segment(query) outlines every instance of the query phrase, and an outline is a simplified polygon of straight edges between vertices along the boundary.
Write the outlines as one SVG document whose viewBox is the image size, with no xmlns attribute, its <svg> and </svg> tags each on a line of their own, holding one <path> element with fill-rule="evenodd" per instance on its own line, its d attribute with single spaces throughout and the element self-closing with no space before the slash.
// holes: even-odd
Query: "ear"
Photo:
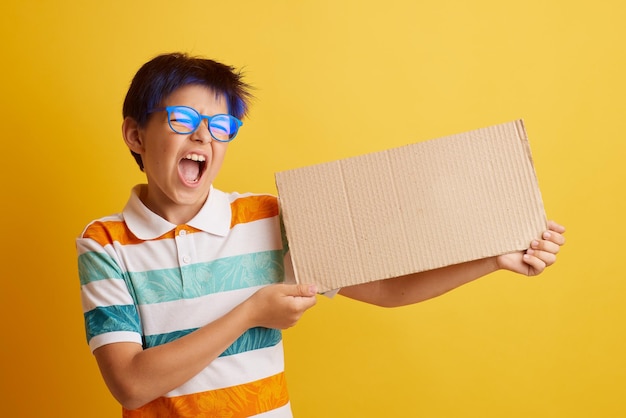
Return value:
<svg viewBox="0 0 626 418">
<path fill-rule="evenodd" d="M 129 149 L 134 152 L 138 154 L 142 154 L 144 150 L 143 142 L 142 138 L 141 131 L 135 119 L 130 117 L 126 117 L 123 122 L 122 127 L 122 132 L 124 140 Z"/>
</svg>

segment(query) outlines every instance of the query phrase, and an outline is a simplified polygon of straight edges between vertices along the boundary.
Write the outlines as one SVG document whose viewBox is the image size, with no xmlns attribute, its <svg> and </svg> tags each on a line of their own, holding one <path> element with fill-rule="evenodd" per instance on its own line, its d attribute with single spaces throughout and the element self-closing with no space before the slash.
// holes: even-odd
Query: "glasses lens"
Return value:
<svg viewBox="0 0 626 418">
<path fill-rule="evenodd" d="M 209 126 L 210 132 L 213 137 L 219 141 L 229 141 L 233 139 L 236 135 L 239 128 L 239 124 L 237 119 L 229 115 L 224 114 L 220 114 L 212 117 L 210 121 Z"/>
<path fill-rule="evenodd" d="M 168 108 L 168 114 L 170 127 L 177 133 L 185 134 L 193 132 L 198 126 L 201 120 L 199 114 L 192 108 L 181 106 L 176 106 Z"/>
</svg>

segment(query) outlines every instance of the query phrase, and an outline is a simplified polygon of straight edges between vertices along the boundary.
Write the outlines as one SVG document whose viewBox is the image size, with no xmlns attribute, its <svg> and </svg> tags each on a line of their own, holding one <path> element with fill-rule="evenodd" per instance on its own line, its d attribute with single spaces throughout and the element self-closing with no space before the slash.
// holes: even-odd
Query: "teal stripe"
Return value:
<svg viewBox="0 0 626 418">
<path fill-rule="evenodd" d="M 273 347 L 281 341 L 282 335 L 280 330 L 257 327 L 248 330 L 241 336 L 228 348 L 219 357 L 232 355 L 263 348 Z M 152 347 L 168 343 L 184 336 L 196 330 L 196 329 L 185 330 L 162 334 L 147 336 L 145 338 L 145 343 L 146 347 Z"/>
<path fill-rule="evenodd" d="M 279 343 L 282 339 L 282 334 L 280 330 L 257 327 L 248 330 L 240 337 L 223 353 L 219 356 L 226 356 L 264 348 L 272 347 Z"/>
<path fill-rule="evenodd" d="M 95 281 L 113 278 L 122 278 L 123 274 L 118 264 L 108 254 L 94 251 L 81 254 L 78 258 L 78 268 L 81 285 L 84 285 Z"/>
<path fill-rule="evenodd" d="M 144 272 L 128 272 L 129 278 L 139 304 L 152 304 L 179 300 L 183 298 L 194 298 L 234 290 L 275 283 L 283 281 L 284 275 L 283 255 L 281 250 L 268 251 L 223 258 L 212 262 L 194 264 L 180 268 L 156 270 Z M 181 274 L 183 278 L 182 283 L 180 278 Z"/>
<path fill-rule="evenodd" d="M 113 305 L 115 306 L 98 307 L 84 314 L 85 327 L 87 335 L 87 341 L 89 341 L 95 336 L 109 332 L 122 331 L 126 331 L 142 333 L 139 316 L 135 305 Z"/>
<path fill-rule="evenodd" d="M 150 335 L 144 337 L 145 348 L 153 347 L 165 344 L 176 340 L 197 330 L 197 328 L 189 329 L 177 331 L 161 334 Z"/>
</svg>

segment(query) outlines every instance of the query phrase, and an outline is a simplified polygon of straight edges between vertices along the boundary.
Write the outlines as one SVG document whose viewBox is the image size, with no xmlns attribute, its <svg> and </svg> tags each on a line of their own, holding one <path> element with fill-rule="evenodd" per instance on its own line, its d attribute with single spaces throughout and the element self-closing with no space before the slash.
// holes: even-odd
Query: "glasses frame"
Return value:
<svg viewBox="0 0 626 418">
<path fill-rule="evenodd" d="M 195 109 L 189 106 L 181 105 L 174 106 L 170 106 L 155 108 L 149 111 L 148 113 L 152 113 L 162 111 L 166 111 L 167 113 L 168 124 L 171 130 L 177 134 L 188 135 L 193 134 L 201 126 L 203 118 L 207 120 L 207 128 L 212 138 L 217 141 L 225 143 L 230 142 L 237 136 L 239 129 L 243 124 L 243 122 L 237 118 L 229 114 L 217 114 L 212 116 L 204 115 L 199 112 Z M 171 119 L 171 112 L 181 108 L 187 109 L 198 115 L 199 122 L 191 132 L 183 132 L 179 131 L 172 126 Z M 211 120 L 217 117 L 223 117 L 227 116 L 230 120 L 235 122 L 237 129 L 233 136 L 227 140 L 220 139 L 215 136 L 211 130 Z"/>
</svg>

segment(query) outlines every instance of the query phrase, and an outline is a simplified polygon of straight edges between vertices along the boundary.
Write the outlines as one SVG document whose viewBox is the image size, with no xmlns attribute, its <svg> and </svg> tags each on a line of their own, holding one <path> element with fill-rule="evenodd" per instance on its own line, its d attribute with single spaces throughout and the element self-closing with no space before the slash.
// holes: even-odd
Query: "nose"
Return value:
<svg viewBox="0 0 626 418">
<path fill-rule="evenodd" d="M 208 120 L 202 120 L 200 124 L 196 130 L 190 135 L 190 140 L 204 143 L 210 143 L 213 139 L 209 131 L 208 124 Z"/>
</svg>

